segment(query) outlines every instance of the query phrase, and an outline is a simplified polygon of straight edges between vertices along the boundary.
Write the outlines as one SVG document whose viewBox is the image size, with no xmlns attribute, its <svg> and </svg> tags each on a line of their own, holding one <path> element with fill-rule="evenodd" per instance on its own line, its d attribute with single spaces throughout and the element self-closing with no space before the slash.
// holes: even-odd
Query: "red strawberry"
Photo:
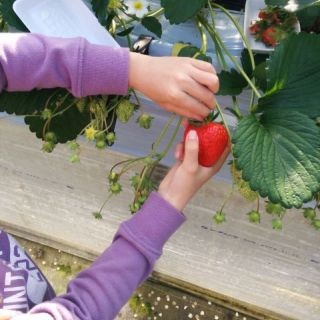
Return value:
<svg viewBox="0 0 320 320">
<path fill-rule="evenodd" d="M 267 19 L 268 15 L 267 14 L 264 10 L 261 10 L 258 15 L 258 17 L 262 20 L 263 20 Z"/>
<path fill-rule="evenodd" d="M 199 141 L 199 164 L 206 167 L 210 167 L 214 165 L 219 159 L 228 145 L 229 138 L 228 133 L 225 127 L 219 123 L 213 122 L 204 123 L 194 124 L 189 123 L 185 129 L 184 136 L 184 140 L 190 130 L 195 130 L 197 133 Z"/>
<path fill-rule="evenodd" d="M 250 33 L 255 35 L 256 34 L 260 32 L 260 28 L 261 29 L 259 24 L 257 23 L 252 24 L 249 28 L 250 32 Z"/>
<path fill-rule="evenodd" d="M 263 31 L 261 38 L 264 43 L 268 46 L 274 47 L 276 45 L 277 41 L 277 32 L 275 28 L 273 27 L 269 27 Z"/>
</svg>

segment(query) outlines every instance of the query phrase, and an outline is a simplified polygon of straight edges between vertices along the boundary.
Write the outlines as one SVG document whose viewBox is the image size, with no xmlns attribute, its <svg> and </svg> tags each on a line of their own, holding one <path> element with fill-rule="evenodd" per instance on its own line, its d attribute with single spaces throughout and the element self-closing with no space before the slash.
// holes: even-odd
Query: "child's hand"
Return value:
<svg viewBox="0 0 320 320">
<path fill-rule="evenodd" d="M 141 92 L 166 110 L 191 119 L 201 120 L 205 118 L 215 106 L 215 99 L 214 94 L 219 90 L 219 81 L 213 66 L 209 63 L 191 58 L 173 57 L 152 57 L 130 52 L 129 86 Z"/>
<path fill-rule="evenodd" d="M 198 159 L 199 143 L 197 134 L 193 129 L 187 136 L 184 148 L 184 156 L 182 162 L 178 160 L 174 167 L 169 172 L 159 186 L 159 194 L 177 209 L 181 211 L 193 196 L 209 178 L 219 171 L 230 151 L 230 146 L 228 146 L 219 160 L 212 168 L 204 167 L 198 164 Z M 179 145 L 176 151 L 176 158 L 181 158 L 183 146 Z"/>
</svg>

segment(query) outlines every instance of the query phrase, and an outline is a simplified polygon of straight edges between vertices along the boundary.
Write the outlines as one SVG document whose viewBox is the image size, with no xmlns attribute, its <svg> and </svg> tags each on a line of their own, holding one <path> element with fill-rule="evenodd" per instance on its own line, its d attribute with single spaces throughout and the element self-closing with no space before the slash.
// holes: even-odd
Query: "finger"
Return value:
<svg viewBox="0 0 320 320">
<path fill-rule="evenodd" d="M 162 107 L 166 110 L 173 113 L 177 114 L 186 118 L 195 120 L 202 121 L 204 117 L 198 115 L 192 110 L 189 109 L 191 108 L 186 108 L 185 104 L 182 105 L 184 106 L 179 105 L 169 104 L 162 104 Z M 160 103 L 159 105 L 161 105 Z"/>
<path fill-rule="evenodd" d="M 183 118 L 181 124 L 183 128 L 186 128 L 188 126 L 188 122 L 189 123 L 187 118 Z"/>
<path fill-rule="evenodd" d="M 197 168 L 198 166 L 198 162 L 199 142 L 197 132 L 194 130 L 190 130 L 187 135 L 186 138 L 185 143 L 183 165 L 189 170 L 193 170 Z"/>
<path fill-rule="evenodd" d="M 180 142 L 176 147 L 175 152 L 175 156 L 176 160 L 180 160 L 178 161 L 182 160 L 183 157 L 184 147 L 182 142 Z"/>
<path fill-rule="evenodd" d="M 186 84 L 186 92 L 194 98 L 204 103 L 208 108 L 212 109 L 214 108 L 216 103 L 215 98 L 212 92 L 207 87 L 202 85 L 199 82 L 191 81 Z"/>
<path fill-rule="evenodd" d="M 188 110 L 193 116 L 193 118 L 201 121 L 202 120 L 210 114 L 211 110 L 202 102 L 198 100 L 186 93 L 185 93 L 181 101 L 183 101 L 184 109 Z"/>
<path fill-rule="evenodd" d="M 220 170 L 227 158 L 230 152 L 231 148 L 231 144 L 229 143 L 225 149 L 223 153 L 217 162 L 213 167 L 214 174 L 215 173 L 216 173 Z"/>
<path fill-rule="evenodd" d="M 202 70 L 198 70 L 196 68 L 193 73 L 191 75 L 192 78 L 199 83 L 209 88 L 213 93 L 217 93 L 219 90 L 219 79 L 217 75 L 212 73 L 204 72 Z"/>
<path fill-rule="evenodd" d="M 194 59 L 192 59 L 192 65 L 204 71 L 205 71 L 216 74 L 216 71 L 212 64 L 208 62 L 200 60 Z"/>
</svg>

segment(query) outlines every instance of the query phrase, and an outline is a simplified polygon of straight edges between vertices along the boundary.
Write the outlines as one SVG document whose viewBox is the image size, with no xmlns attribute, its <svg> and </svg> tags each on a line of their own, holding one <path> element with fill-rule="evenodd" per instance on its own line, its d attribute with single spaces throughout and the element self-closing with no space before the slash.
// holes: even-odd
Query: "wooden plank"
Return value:
<svg viewBox="0 0 320 320">
<path fill-rule="evenodd" d="M 212 214 L 217 210 L 230 190 L 230 183 L 215 178 L 206 185 L 188 207 L 185 213 L 189 220 L 172 238 L 165 247 L 164 254 L 156 266 L 155 278 L 186 290 L 193 291 L 219 301 L 250 310 L 262 319 L 299 319 L 318 320 L 320 313 L 320 233 L 308 227 L 300 212 L 291 211 L 285 220 L 285 229 L 281 232 L 273 231 L 270 226 L 271 217 L 265 214 L 260 225 L 249 224 L 244 214 L 254 207 L 235 194 L 226 207 L 228 223 L 219 227 L 212 224 Z M 68 163 L 68 150 L 64 147 L 59 147 L 51 156 L 40 152 L 41 144 L 26 128 L 2 118 L 0 124 L 0 225 L 18 235 L 59 248 L 71 253 L 91 259 L 97 255 L 110 243 L 119 223 L 130 216 L 127 208 L 132 194 L 128 182 L 124 186 L 124 192 L 111 199 L 104 212 L 104 220 L 95 220 L 90 212 L 96 211 L 106 198 L 106 171 L 117 161 L 124 159 L 125 155 L 115 152 L 100 152 L 89 145 L 83 146 L 81 155 L 82 163 L 77 165 Z M 139 135 L 134 132 L 130 132 L 130 136 Z"/>
</svg>

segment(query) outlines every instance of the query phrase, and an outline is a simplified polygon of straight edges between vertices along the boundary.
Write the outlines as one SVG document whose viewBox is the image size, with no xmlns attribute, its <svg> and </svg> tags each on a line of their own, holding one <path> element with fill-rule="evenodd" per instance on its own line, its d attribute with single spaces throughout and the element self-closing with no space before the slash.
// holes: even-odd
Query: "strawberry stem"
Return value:
<svg viewBox="0 0 320 320">
<path fill-rule="evenodd" d="M 248 76 L 240 64 L 235 57 L 231 54 L 230 53 L 224 44 L 216 30 L 210 26 L 208 22 L 204 18 L 199 15 L 199 19 L 202 23 L 209 33 L 212 39 L 217 39 L 219 42 L 222 48 L 226 54 L 234 64 L 238 70 L 246 80 L 249 85 L 252 89 L 257 97 L 260 99 L 261 95 L 260 93 L 255 85 Z"/>
<path fill-rule="evenodd" d="M 216 107 L 218 110 L 218 112 L 221 117 L 223 123 L 228 133 L 229 138 L 230 142 L 232 140 L 232 136 L 226 120 L 225 119 L 224 115 L 222 111 L 222 109 L 217 100 L 216 102 Z"/>
</svg>

